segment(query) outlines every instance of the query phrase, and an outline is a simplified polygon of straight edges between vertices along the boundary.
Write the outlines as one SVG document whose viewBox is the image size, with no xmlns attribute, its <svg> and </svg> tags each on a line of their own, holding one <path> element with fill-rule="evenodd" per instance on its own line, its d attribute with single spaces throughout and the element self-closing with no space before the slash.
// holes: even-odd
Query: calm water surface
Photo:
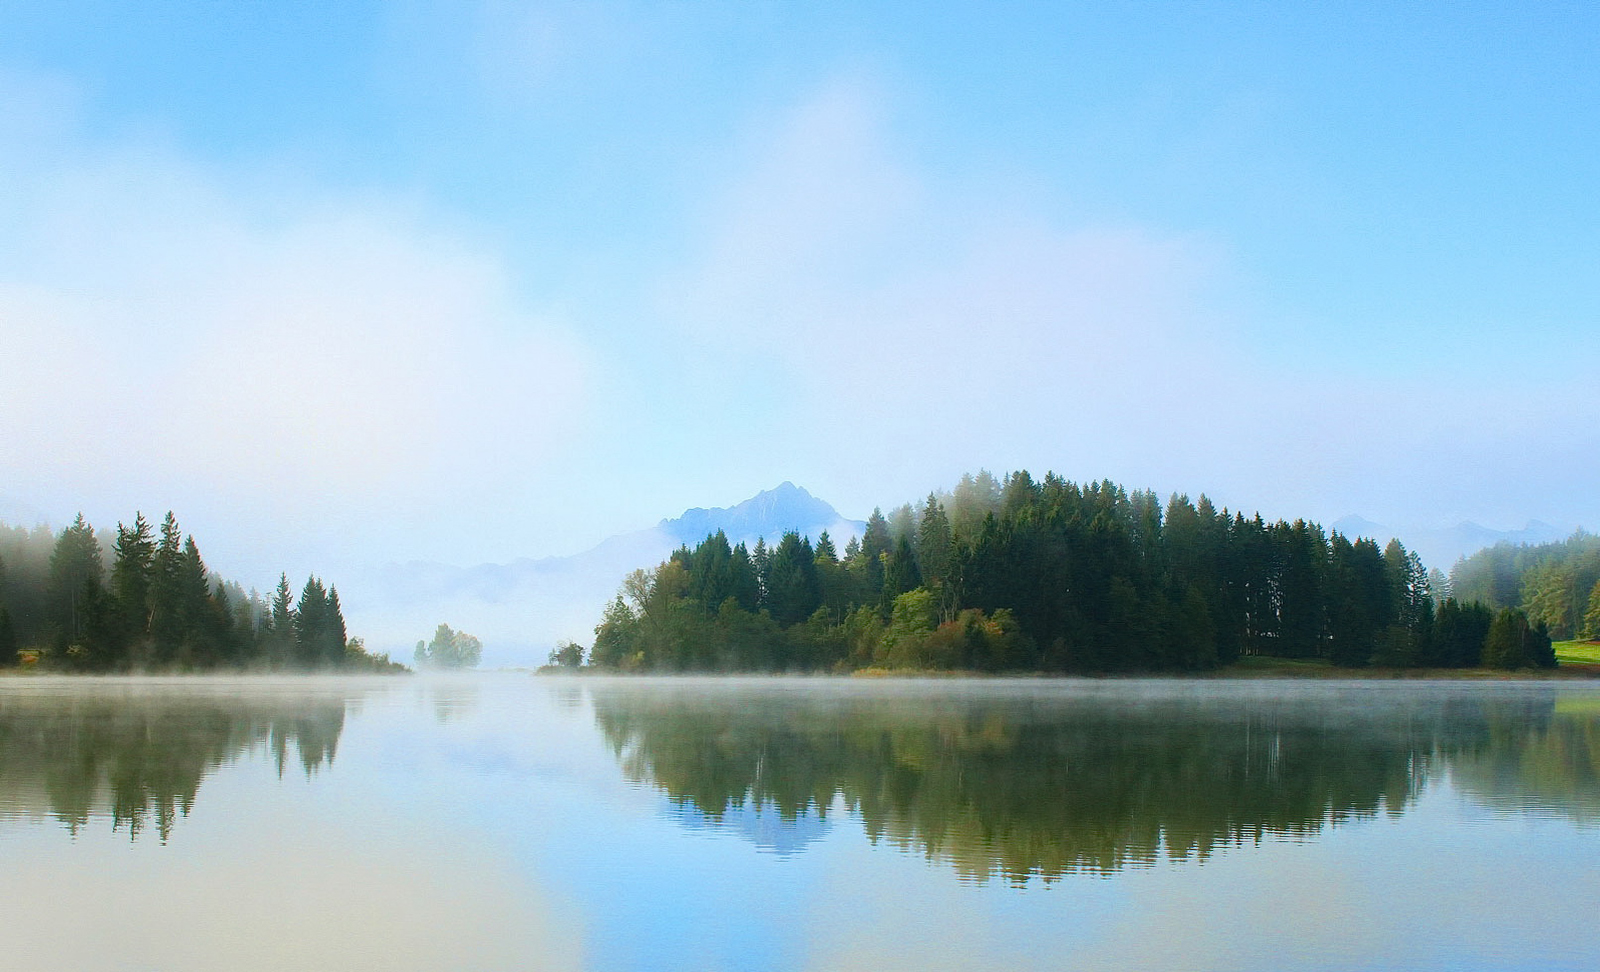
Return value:
<svg viewBox="0 0 1600 972">
<path fill-rule="evenodd" d="M 0 679 L 0 968 L 24 970 L 920 970 L 961 969 L 1424 970 L 1600 969 L 1600 689 L 1563 684 L 590 679 L 487 675 L 457 679 Z"/>
</svg>

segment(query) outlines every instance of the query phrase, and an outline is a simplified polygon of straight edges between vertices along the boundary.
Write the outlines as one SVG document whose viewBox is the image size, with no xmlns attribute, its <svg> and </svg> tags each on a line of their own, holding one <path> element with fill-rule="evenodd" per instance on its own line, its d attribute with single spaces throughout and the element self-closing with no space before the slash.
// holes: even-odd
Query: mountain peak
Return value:
<svg viewBox="0 0 1600 972">
<path fill-rule="evenodd" d="M 860 534 L 865 529 L 865 523 L 845 519 L 829 504 L 788 480 L 728 508 L 692 508 L 677 518 L 661 520 L 658 528 L 684 543 L 696 543 L 721 529 L 732 543 L 752 543 L 760 537 L 772 542 L 787 532 L 794 531 L 813 538 L 825 531 L 840 537 Z"/>
</svg>

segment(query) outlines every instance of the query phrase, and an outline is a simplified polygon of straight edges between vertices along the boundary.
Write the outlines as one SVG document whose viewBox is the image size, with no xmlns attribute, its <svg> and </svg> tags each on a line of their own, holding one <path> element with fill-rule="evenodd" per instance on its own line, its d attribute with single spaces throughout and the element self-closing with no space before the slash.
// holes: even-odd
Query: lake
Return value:
<svg viewBox="0 0 1600 972">
<path fill-rule="evenodd" d="M 616 679 L 490 674 L 452 678 L 0 679 L 0 966 L 21 970 L 818 970 L 1593 970 L 1600 964 L 1600 687 L 1551 682 L 1448 683 L 1114 680 Z"/>
</svg>

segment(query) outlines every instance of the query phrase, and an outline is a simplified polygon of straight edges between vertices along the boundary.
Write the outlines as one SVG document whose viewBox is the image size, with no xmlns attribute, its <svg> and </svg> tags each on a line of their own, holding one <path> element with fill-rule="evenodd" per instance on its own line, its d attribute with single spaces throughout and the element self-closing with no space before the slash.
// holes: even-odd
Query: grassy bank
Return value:
<svg viewBox="0 0 1600 972">
<path fill-rule="evenodd" d="M 1571 664 L 1600 665 L 1600 641 L 1556 641 L 1553 646 L 1558 662 L 1563 665 Z"/>
</svg>

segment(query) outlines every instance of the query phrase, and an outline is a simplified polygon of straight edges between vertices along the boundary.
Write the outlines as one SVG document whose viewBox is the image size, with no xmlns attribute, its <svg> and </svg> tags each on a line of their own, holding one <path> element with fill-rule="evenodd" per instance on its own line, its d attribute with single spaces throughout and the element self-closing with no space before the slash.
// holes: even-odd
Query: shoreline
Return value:
<svg viewBox="0 0 1600 972">
<path fill-rule="evenodd" d="M 1353 681 L 1600 681 L 1600 664 L 1564 663 L 1554 669 L 1420 668 L 1340 668 L 1326 662 L 1257 656 L 1211 671 L 1065 673 L 1020 671 L 1014 672 L 865 668 L 847 672 L 814 672 L 798 673 L 725 671 L 641 672 L 604 669 L 545 666 L 530 672 L 536 677 L 617 678 L 762 678 L 992 680 L 1031 679 L 1138 681 L 1202 680 L 1207 681 L 1300 680 Z"/>
</svg>

